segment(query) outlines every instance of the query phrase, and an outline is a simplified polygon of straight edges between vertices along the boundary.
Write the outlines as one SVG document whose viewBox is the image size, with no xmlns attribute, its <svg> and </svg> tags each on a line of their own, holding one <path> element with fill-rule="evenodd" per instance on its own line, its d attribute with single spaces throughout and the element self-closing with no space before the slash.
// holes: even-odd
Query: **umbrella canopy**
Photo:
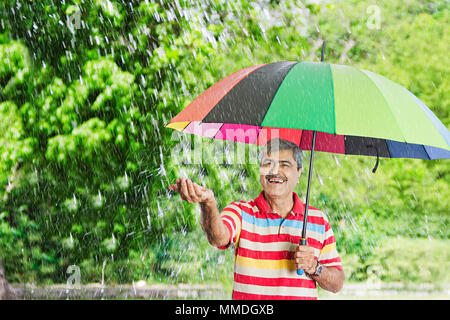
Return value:
<svg viewBox="0 0 450 320">
<path fill-rule="evenodd" d="M 448 130 L 424 103 L 402 86 L 375 73 L 348 66 L 332 64 L 324 62 L 301 62 L 283 61 L 249 67 L 231 74 L 208 89 L 171 120 L 166 126 L 180 131 L 215 138 L 255 144 L 263 144 L 275 135 L 295 143 L 305 150 L 311 150 L 313 131 L 317 131 L 315 151 L 396 158 L 410 158 L 431 159 L 450 158 L 450 135 Z"/>
</svg>

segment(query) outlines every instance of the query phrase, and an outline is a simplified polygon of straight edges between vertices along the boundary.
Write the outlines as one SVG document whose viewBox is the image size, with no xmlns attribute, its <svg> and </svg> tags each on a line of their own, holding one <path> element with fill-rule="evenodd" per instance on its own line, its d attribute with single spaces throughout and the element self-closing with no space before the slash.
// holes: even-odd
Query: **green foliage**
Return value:
<svg viewBox="0 0 450 320">
<path fill-rule="evenodd" d="M 209 281 L 230 284 L 233 260 L 232 251 L 219 251 L 209 246 L 199 227 L 199 208 L 183 201 L 166 188 L 180 176 L 186 176 L 214 190 L 220 208 L 235 200 L 254 198 L 260 191 L 258 164 L 223 157 L 236 148 L 236 144 L 189 136 L 183 137 L 163 126 L 177 113 L 216 81 L 243 67 L 280 60 L 319 60 L 321 39 L 327 39 L 326 61 L 349 64 L 380 73 L 412 91 L 448 126 L 450 103 L 448 95 L 450 63 L 447 53 L 449 14 L 445 1 L 388 1 L 364 2 L 356 0 L 318 4 L 296 1 L 233 1 L 215 0 L 193 4 L 189 1 L 144 1 L 126 2 L 109 0 L 56 2 L 3 1 L 0 16 L 0 253 L 10 280 L 20 282 L 65 282 L 67 266 L 75 264 L 81 267 L 83 282 L 127 282 L 144 278 L 156 282 L 194 282 Z M 375 176 L 370 172 L 375 160 L 370 158 L 339 156 L 317 153 L 311 203 L 328 214 L 336 235 L 339 251 L 353 267 L 350 279 L 362 280 L 373 274 L 384 280 L 398 280 L 403 276 L 414 281 L 434 281 L 432 277 L 413 278 L 411 270 L 392 275 L 384 269 L 384 260 L 392 264 L 398 248 L 387 245 L 385 250 L 376 250 L 387 236 L 448 239 L 450 196 L 450 168 L 448 161 L 382 160 Z M 380 29 L 368 28 L 368 7 L 375 3 L 381 10 Z M 203 145 L 202 165 L 196 164 L 188 151 L 194 143 Z M 307 169 L 296 192 L 305 194 Z M 407 245 L 407 239 L 397 244 Z"/>
<path fill-rule="evenodd" d="M 22 122 L 18 113 L 17 107 L 12 101 L 6 101 L 1 103 L 0 104 L 0 116 L 2 120 L 0 124 L 0 132 L 4 133 L 0 137 L 0 172 L 4 173 L 0 177 L 0 184 L 8 189 L 12 188 L 11 182 L 7 178 L 16 174 L 16 164 L 26 158 L 29 157 L 32 151 L 32 147 L 34 140 L 32 137 L 24 137 Z"/>
<path fill-rule="evenodd" d="M 361 262 L 355 254 L 345 256 L 344 263 L 344 270 L 350 280 L 374 280 L 390 282 L 420 282 L 440 284 L 447 284 L 450 280 L 448 270 L 449 265 L 448 240 L 422 239 L 417 239 L 393 237 L 389 237 L 380 242 L 378 246 L 373 248 L 374 253 L 371 258 Z"/>
</svg>

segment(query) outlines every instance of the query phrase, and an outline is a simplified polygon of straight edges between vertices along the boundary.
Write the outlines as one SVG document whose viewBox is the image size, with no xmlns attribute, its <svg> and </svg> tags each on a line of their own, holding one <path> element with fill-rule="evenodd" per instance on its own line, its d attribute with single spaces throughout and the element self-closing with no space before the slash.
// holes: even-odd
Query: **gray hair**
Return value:
<svg viewBox="0 0 450 320">
<path fill-rule="evenodd" d="M 263 157 L 272 152 L 283 150 L 292 150 L 294 158 L 297 163 L 297 171 L 302 167 L 303 157 L 303 153 L 301 148 L 294 143 L 280 138 L 273 138 L 266 143 L 260 154 L 260 162 L 262 162 Z"/>
</svg>

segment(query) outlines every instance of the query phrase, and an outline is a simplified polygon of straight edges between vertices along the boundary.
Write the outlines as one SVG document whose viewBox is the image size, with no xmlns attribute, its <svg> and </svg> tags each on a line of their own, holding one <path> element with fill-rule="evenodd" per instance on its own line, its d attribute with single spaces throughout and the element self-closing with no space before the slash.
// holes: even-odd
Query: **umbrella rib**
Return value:
<svg viewBox="0 0 450 320">
<path fill-rule="evenodd" d="M 387 143 L 387 139 L 379 138 L 370 138 L 376 140 L 380 140 L 382 144 L 383 142 L 384 144 L 385 150 L 387 151 L 389 159 L 390 158 L 392 158 L 392 155 L 389 149 L 389 147 Z M 378 157 L 380 158 L 383 156 L 381 155 L 377 155 L 377 159 Z M 377 148 L 375 147 L 377 146 L 373 145 L 374 148 Z M 366 156 L 370 156 L 372 155 L 368 155 Z"/>
<path fill-rule="evenodd" d="M 425 145 L 421 144 L 423 145 L 421 145 L 424 150 L 426 155 L 428 158 L 427 160 L 431 160 L 430 154 L 429 156 L 427 149 L 426 151 Z"/>
<path fill-rule="evenodd" d="M 224 125 L 226 123 L 222 123 L 218 130 L 214 136 L 213 139 L 216 139 L 217 134 L 218 134 Z"/>
<path fill-rule="evenodd" d="M 387 143 L 387 140 L 385 139 L 383 139 L 386 149 L 389 155 L 389 158 L 392 158 L 392 156 L 391 152 Z"/>
</svg>

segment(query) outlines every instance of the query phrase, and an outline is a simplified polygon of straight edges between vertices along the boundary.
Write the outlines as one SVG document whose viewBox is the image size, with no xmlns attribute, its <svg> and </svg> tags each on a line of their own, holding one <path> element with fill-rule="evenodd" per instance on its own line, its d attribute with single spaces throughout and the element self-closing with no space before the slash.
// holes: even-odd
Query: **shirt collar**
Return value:
<svg viewBox="0 0 450 320">
<path fill-rule="evenodd" d="M 259 210 L 259 211 L 266 212 L 274 213 L 274 212 L 270 207 L 266 201 L 264 197 L 264 191 L 262 191 L 256 199 L 254 199 L 255 203 Z M 304 212 L 304 205 L 298 196 L 294 191 L 293 193 L 294 201 L 294 205 L 292 210 L 291 213 L 295 215 L 298 214 L 303 214 Z"/>
</svg>

